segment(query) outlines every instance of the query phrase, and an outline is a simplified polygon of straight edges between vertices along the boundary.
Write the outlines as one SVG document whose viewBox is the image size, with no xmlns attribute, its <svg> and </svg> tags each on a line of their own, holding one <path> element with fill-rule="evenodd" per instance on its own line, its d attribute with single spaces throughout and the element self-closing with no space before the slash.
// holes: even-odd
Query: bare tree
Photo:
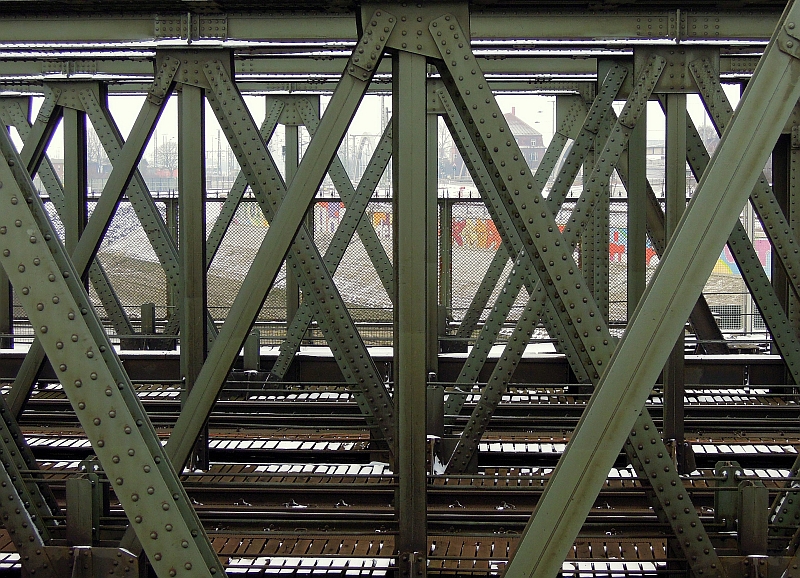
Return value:
<svg viewBox="0 0 800 578">
<path fill-rule="evenodd" d="M 90 128 L 87 131 L 87 160 L 96 164 L 98 173 L 102 170 L 102 166 L 108 162 L 108 158 L 105 150 L 95 131 Z"/>
<path fill-rule="evenodd" d="M 172 139 L 162 142 L 158 148 L 156 162 L 159 168 L 167 169 L 172 174 L 177 169 L 178 163 L 178 149 L 176 141 Z"/>
</svg>

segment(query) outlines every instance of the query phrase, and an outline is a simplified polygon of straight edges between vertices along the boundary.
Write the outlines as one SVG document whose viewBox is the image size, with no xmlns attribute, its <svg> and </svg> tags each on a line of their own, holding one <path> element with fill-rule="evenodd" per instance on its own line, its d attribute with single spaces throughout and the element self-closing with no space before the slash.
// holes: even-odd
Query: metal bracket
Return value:
<svg viewBox="0 0 800 578">
<path fill-rule="evenodd" d="M 77 547 L 59 546 L 48 546 L 43 549 L 51 559 L 58 572 L 57 575 L 61 577 L 82 578 L 94 578 L 98 576 L 107 576 L 111 578 L 132 578 L 139 575 L 139 567 L 137 557 L 129 551 L 118 548 L 81 546 Z"/>
<path fill-rule="evenodd" d="M 308 99 L 304 96 L 288 95 L 274 96 L 268 95 L 266 105 L 269 111 L 272 103 L 279 100 L 283 105 L 279 116 L 278 123 L 282 125 L 295 126 L 300 126 L 304 124 L 301 118 L 298 108 L 299 101 Z M 319 98 L 315 100 L 318 115 L 319 105 Z"/>
<path fill-rule="evenodd" d="M 650 57 L 656 55 L 662 57 L 666 62 L 664 70 L 655 85 L 654 92 L 659 93 L 692 93 L 697 92 L 696 78 L 690 71 L 691 64 L 701 59 L 707 63 L 715 77 L 719 78 L 719 49 L 715 47 L 691 47 L 687 46 L 673 47 L 661 47 L 643 46 L 635 48 L 634 55 L 634 66 L 637 74 Z"/>
<path fill-rule="evenodd" d="M 217 16 L 205 16 L 189 12 L 180 16 L 156 16 L 154 24 L 154 35 L 156 39 L 181 39 L 186 40 L 190 43 L 195 40 L 227 40 L 227 17 L 223 15 Z"/>
<path fill-rule="evenodd" d="M 97 73 L 97 62 L 94 60 L 50 60 L 42 62 L 41 71 L 43 75 L 48 76 L 68 77 L 76 75 L 93 75 Z"/>
<path fill-rule="evenodd" d="M 151 87 L 147 94 L 147 100 L 159 107 L 170 94 L 174 78 L 180 64 L 179 60 L 168 53 L 163 51 L 157 51 L 156 55 L 154 79 Z"/>
<path fill-rule="evenodd" d="M 798 28 L 798 24 L 793 21 L 785 22 L 777 36 L 777 45 L 780 50 L 790 56 L 800 59 L 800 29 Z"/>
<path fill-rule="evenodd" d="M 405 3 L 401 6 L 394 4 L 364 4 L 362 8 L 362 17 L 366 22 L 367 12 L 378 8 L 384 12 L 389 7 L 399 20 L 389 36 L 385 46 L 389 48 L 420 54 L 434 58 L 441 58 L 436 45 L 436 40 L 429 30 L 432 21 L 445 15 L 458 21 L 462 29 L 463 39 L 468 45 L 470 40 L 469 27 L 469 11 L 467 2 L 455 3 L 436 3 Z"/>
<path fill-rule="evenodd" d="M 364 19 L 368 23 L 365 27 L 358 44 L 349 60 L 347 67 L 348 73 L 360 80 L 369 80 L 374 73 L 386 47 L 387 40 L 395 26 L 397 19 L 390 13 L 384 10 L 375 10 L 370 19 Z"/>
<path fill-rule="evenodd" d="M 56 108 L 60 93 L 60 89 L 49 87 L 45 82 L 44 89 L 45 99 L 37 115 L 37 122 L 43 123 L 47 123 L 53 114 L 55 108 Z"/>
</svg>

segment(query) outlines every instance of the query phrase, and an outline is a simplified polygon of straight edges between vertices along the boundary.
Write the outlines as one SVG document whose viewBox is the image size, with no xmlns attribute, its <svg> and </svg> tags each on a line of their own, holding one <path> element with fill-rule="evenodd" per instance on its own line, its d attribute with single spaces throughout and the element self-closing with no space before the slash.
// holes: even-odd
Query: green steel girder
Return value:
<svg viewBox="0 0 800 578">
<path fill-rule="evenodd" d="M 425 577 L 427 541 L 427 445 L 426 416 L 428 371 L 435 371 L 428 356 L 430 340 L 437 339 L 429 333 L 429 321 L 434 311 L 430 311 L 427 253 L 437 237 L 430 234 L 429 224 L 431 219 L 436 222 L 437 205 L 428 184 L 429 120 L 439 121 L 436 116 L 428 113 L 426 88 L 428 65 L 425 56 L 400 50 L 392 54 L 393 76 L 392 110 L 393 136 L 392 142 L 393 228 L 393 263 L 395 280 L 393 303 L 393 360 L 394 399 L 397 418 L 396 460 L 393 468 L 398 477 L 395 497 L 398 525 L 396 544 L 398 556 L 398 577 L 403 578 Z M 415 10 L 399 9 L 398 24 L 389 36 L 388 46 L 399 37 L 406 39 L 406 26 L 424 26 L 415 22 Z M 420 41 L 419 47 L 427 43 L 412 33 L 413 42 Z"/>
<path fill-rule="evenodd" d="M 609 322 L 609 283 L 610 265 L 608 249 L 610 220 L 610 176 L 603 175 L 602 180 L 590 181 L 584 178 L 583 189 L 595 187 L 599 188 L 598 202 L 580 242 L 580 263 L 584 276 L 605 321 Z M 604 161 L 610 161 L 607 157 L 601 160 L 601 150 L 613 127 L 612 123 L 601 123 L 594 140 L 594 145 L 584 163 L 583 175 L 590 175 L 597 164 Z M 624 155 L 619 155 L 613 160 L 615 162 Z"/>
<path fill-rule="evenodd" d="M 359 406 L 386 440 L 391 451 L 394 444 L 394 424 L 392 403 L 381 379 L 359 337 L 315 246 L 306 232 L 295 238 L 310 204 L 370 82 L 374 69 L 381 57 L 387 32 L 395 25 L 395 17 L 377 13 L 366 27 L 365 34 L 333 96 L 295 176 L 287 190 L 263 143 L 241 98 L 227 71 L 230 65 L 219 61 L 203 62 L 203 71 L 184 79 L 209 86 L 208 97 L 270 223 L 270 227 L 222 327 L 219 342 L 210 350 L 208 358 L 173 430 L 167 448 L 176 463 L 184 463 L 208 413 L 285 257 L 290 248 L 303 286 L 321 276 L 322 283 L 315 283 L 315 317 L 323 322 L 326 335 L 347 380 L 358 388 Z M 372 53 L 376 59 L 361 63 L 355 54 Z M 233 120 L 243 123 L 231 131 Z"/>
<path fill-rule="evenodd" d="M 178 96 L 178 202 L 180 278 L 181 289 L 179 293 L 180 353 L 180 375 L 183 382 L 181 393 L 183 400 L 191 392 L 207 355 L 208 343 L 208 284 L 206 262 L 206 192 L 205 99 L 203 89 L 189 85 L 183 85 Z M 208 432 L 205 428 L 197 440 L 189 463 L 192 469 L 209 470 Z"/>
<path fill-rule="evenodd" d="M 94 260 L 89 269 L 89 277 L 118 335 L 133 334 L 133 328 L 99 261 Z M 38 343 L 34 342 L 31 348 L 30 360 L 25 363 L 16 378 L 13 386 L 7 397 L 7 402 L 14 416 L 19 416 L 30 393 L 32 386 L 39 374 L 43 354 Z M 17 97 L 13 99 L 4 99 L 0 113 L 5 117 L 8 124 L 16 127 L 23 142 L 27 142 L 31 132 L 31 126 L 27 115 Z M 49 159 L 45 153 L 39 166 L 38 173 L 59 214 L 63 208 L 63 190 Z"/>
<path fill-rule="evenodd" d="M 20 152 L 20 156 L 32 176 L 36 174 L 45 154 L 46 149 L 62 117 L 62 107 L 57 104 L 58 94 L 45 85 L 45 97 L 30 131 L 28 138 Z"/>
<path fill-rule="evenodd" d="M 25 497 L 19 493 L 18 485 L 14 483 L 14 478 L 19 476 L 15 472 L 6 469 L 4 460 L 0 460 L 0 485 L 3 489 L 0 504 L 0 515 L 19 555 L 22 568 L 30 575 L 43 576 L 47 578 L 58 578 L 59 573 L 45 546 L 45 541 L 36 515 L 26 505 L 27 501 Z"/>
<path fill-rule="evenodd" d="M 288 267 L 295 270 L 299 286 L 315 312 L 324 334 L 335 354 L 346 379 L 361 390 L 356 396 L 363 413 L 391 447 L 393 436 L 393 422 L 388 392 L 348 314 L 345 306 L 307 228 L 303 224 L 287 258 Z M 208 96 L 219 122 L 235 151 L 242 151 L 238 157 L 267 221 L 272 222 L 278 205 L 288 193 L 268 152 L 261 142 L 241 136 L 239 126 L 246 126 L 252 133 L 252 120 L 247 113 L 240 95 L 224 69 L 220 60 L 210 60 L 205 67 L 210 84 Z M 319 308 L 327 301 L 340 315 L 318 315 Z M 299 170 L 289 187 L 294 187 L 295 179 L 307 176 Z M 322 286 L 327 294 L 323 298 L 317 292 Z M 321 183 L 314 183 L 315 192 Z M 267 181 L 267 175 L 274 175 Z"/>
<path fill-rule="evenodd" d="M 129 319 L 100 262 L 95 258 L 89 268 L 89 278 L 108 316 L 115 331 L 119 335 L 132 335 L 134 331 Z M 47 155 L 45 155 L 39 169 L 38 174 L 58 213 L 63 216 L 64 204 L 64 196 L 61 184 Z M 31 124 L 18 99 L 14 99 L 0 99 L 0 114 L 6 117 L 10 125 L 15 127 L 24 143 L 30 135 Z"/>
<path fill-rule="evenodd" d="M 604 373 L 542 497 L 506 573 L 508 577 L 553 575 L 558 572 L 567 551 L 587 514 L 622 443 L 631 433 L 631 429 L 671 349 L 671 344 L 682 328 L 735 223 L 766 161 L 770 151 L 800 94 L 800 86 L 795 81 L 800 71 L 793 33 L 794 23 L 800 14 L 800 5 L 790 4 L 776 31 L 731 123 L 702 178 L 691 204 L 680 222 L 648 289 Z M 649 438 L 657 441 L 657 432 L 636 431 L 645 446 Z M 654 466 L 646 468 L 657 481 L 661 474 Z M 710 574 L 719 569 L 703 568 Z"/>
<path fill-rule="evenodd" d="M 536 324 L 543 315 L 548 315 L 551 327 L 560 327 L 552 336 L 569 348 L 571 342 L 562 316 L 543 312 L 544 295 L 538 288 L 533 291 L 517 324 L 459 440 L 448 466 L 448 471 L 454 473 L 463 470 L 477 450 L 478 444 L 520 361 Z M 611 105 L 627 73 L 625 67 L 611 67 L 605 81 L 589 111 L 546 201 L 548 207 L 554 215 L 565 198 L 581 166 L 593 177 L 585 179 L 584 195 L 593 194 L 595 190 L 603 188 L 602 180 L 594 177 L 595 162 L 591 162 L 592 170 L 586 167 L 587 156 L 594 148 L 599 135 L 610 133 L 609 122 L 605 122 L 606 117 L 613 115 Z M 493 330 L 491 334 L 492 344 L 521 286 L 521 278 L 528 274 L 532 267 L 529 260 L 521 261 L 521 255 L 481 333 L 488 328 Z M 566 355 L 577 378 L 583 382 L 591 382 L 591 369 L 584 363 L 576 362 L 577 355 Z M 606 153 L 602 158 L 598 155 L 597 172 L 613 170 L 613 164 L 618 157 Z M 452 405 L 448 399 L 447 414 L 456 413 L 463 405 L 463 396 L 451 396 Z M 458 379 L 463 375 L 474 382 L 477 378 L 477 371 L 467 375 L 466 370 L 472 367 L 469 357 Z M 640 104 L 647 101 L 648 93 L 636 95 Z M 479 359 L 485 362 L 488 348 Z M 480 340 L 473 349 L 473 353 L 479 349 Z M 514 293 L 510 301 L 503 297 Z"/>
<path fill-rule="evenodd" d="M 386 292 L 391 297 L 394 292 L 394 284 L 392 264 L 373 226 L 363 216 L 369 201 L 390 160 L 392 129 L 386 128 L 359 182 L 359 188 L 355 190 L 338 155 L 334 157 L 328 170 L 328 174 L 348 210 L 352 207 L 362 218 L 358 220 L 357 232 Z M 298 108 L 303 122 L 312 137 L 316 133 L 319 123 L 317 110 L 301 103 Z M 336 254 L 343 253 L 349 243 L 339 241 L 339 235 L 335 234 L 331 244 L 336 243 Z M 352 233 L 342 238 L 348 240 L 352 237 Z M 363 180 L 364 186 L 360 186 Z"/>
<path fill-rule="evenodd" d="M 244 173 L 240 170 L 227 196 L 220 209 L 219 215 L 207 237 L 206 262 L 206 268 L 210 267 L 240 204 L 248 186 L 247 178 Z M 279 118 L 284 107 L 283 101 L 276 99 L 269 108 L 260 129 L 261 139 L 268 144 L 278 124 Z"/>
<path fill-rule="evenodd" d="M 52 86 L 53 110 L 60 108 L 60 96 L 67 90 L 67 104 L 84 107 L 93 123 L 110 159 L 116 165 L 111 174 L 72 256 L 74 264 L 82 276 L 93 262 L 102 239 L 123 194 L 127 188 L 131 201 L 144 224 L 158 255 L 176 257 L 177 250 L 168 233 L 159 229 L 157 225 L 163 222 L 140 176 L 141 185 L 136 185 L 133 180 L 138 173 L 137 166 L 148 140 L 164 106 L 164 99 L 171 83 L 171 76 L 154 85 L 154 91 L 144 104 L 131 131 L 127 144 L 123 145 L 121 135 L 96 91 L 98 87 L 94 84 L 66 87 Z M 21 409 L 45 359 L 44 350 L 34 341 L 14 381 L 14 410 Z M 170 279 L 169 271 L 178 272 L 171 266 L 164 269 Z M 27 163 L 30 174 L 34 174 L 32 161 Z M 19 156 L 23 158 L 28 146 L 27 142 Z M 170 261 L 176 268 L 178 261 Z M 44 155 L 39 156 L 39 164 Z"/>
<path fill-rule="evenodd" d="M 126 186 L 125 192 L 165 273 L 167 281 L 176 298 L 176 302 L 180 304 L 181 287 L 180 272 L 180 262 L 177 248 L 140 172 L 136 167 Z M 92 123 L 112 165 L 121 162 L 125 174 L 129 170 L 124 162 L 129 159 L 121 157 L 125 142 L 107 107 L 107 94 L 98 90 L 99 86 L 90 86 L 79 91 L 79 98 Z M 173 73 L 162 68 L 158 71 L 154 85 L 160 90 L 171 85 Z M 206 311 L 207 339 L 211 344 L 217 333 L 213 317 Z M 171 317 L 164 329 L 164 334 L 171 335 L 177 331 L 180 316 L 179 312 Z M 140 153 L 136 160 L 136 166 L 144 151 L 147 139 L 142 143 Z"/>
<path fill-rule="evenodd" d="M 44 349 L 56 370 L 63 387 L 98 457 L 158 576 L 198 576 L 224 575 L 224 571 L 187 497 L 129 380 L 90 303 L 77 271 L 54 233 L 24 165 L 4 131 L 0 131 L 0 148 L 5 160 L 0 163 L 0 199 L 7 207 L 0 219 L 0 243 L 4 246 L 2 263 L 14 286 Z"/>
<path fill-rule="evenodd" d="M 356 231 L 389 297 L 393 300 L 394 288 L 392 264 L 371 223 L 363 218 L 369 201 L 391 158 L 392 128 L 389 122 L 369 162 L 356 190 L 354 190 L 351 182 L 338 156 L 334 157 L 328 172 L 346 208 L 345 214 L 338 226 L 324 256 L 325 266 L 332 276 L 335 273 Z M 305 300 L 290 323 L 286 338 L 281 344 L 279 354 L 270 371 L 277 379 L 282 379 L 286 374 L 307 330 L 313 319 L 310 306 Z M 299 103 L 297 107 L 303 122 L 312 137 L 316 132 L 319 122 L 315 110 L 311 107 Z"/>
<path fill-rule="evenodd" d="M 553 186 L 545 202 L 549 210 L 555 214 L 567 195 L 595 138 L 604 117 L 610 109 L 614 99 L 627 74 L 627 69 L 623 67 L 615 67 L 610 70 L 585 118 L 569 152 L 566 156 L 559 173 L 554 180 Z M 512 271 L 460 373 L 457 381 L 461 383 L 474 384 L 502 327 L 526 277 L 522 270 L 515 267 Z M 452 396 L 447 400 L 446 415 L 454 415 L 459 413 L 464 401 L 463 396 Z M 459 128 L 464 132 L 462 120 L 455 114 L 453 102 L 448 96 L 442 95 L 442 99 L 451 113 L 451 123 L 457 123 L 455 134 L 459 134 Z M 478 173 L 484 181 L 487 188 L 495 186 L 485 170 L 481 171 L 481 163 L 477 155 L 473 162 L 478 168 Z M 543 191 L 549 172 L 546 176 L 537 178 L 537 172 L 533 186 L 536 191 Z M 560 128 L 561 134 L 570 134 L 570 129 L 565 125 Z M 578 376 L 588 381 L 588 376 L 580 372 Z M 526 263 L 521 263 L 524 270 L 530 270 Z M 457 138 L 457 142 L 463 140 L 468 143 L 467 139 Z M 579 113 L 567 117 L 577 117 Z M 529 260 L 528 256 L 519 258 Z"/>
<path fill-rule="evenodd" d="M 0 86 L 7 86 L 10 91 L 37 90 L 43 80 L 56 77 L 79 77 L 86 80 L 93 78 L 110 82 L 109 91 L 141 92 L 138 88 L 144 79 L 150 79 L 153 72 L 153 60 L 152 56 L 130 55 L 123 51 L 113 54 L 107 52 L 94 57 L 82 51 L 73 56 L 69 51 L 48 53 L 46 60 L 31 55 L 28 49 L 15 50 L 9 47 L 0 63 Z M 590 86 L 594 81 L 585 81 L 580 79 L 594 77 L 597 70 L 597 62 L 602 54 L 577 57 L 571 52 L 564 56 L 520 55 L 511 52 L 503 55 L 476 55 L 493 88 L 505 87 L 508 91 L 508 82 L 515 82 L 521 89 L 524 81 L 530 91 L 547 91 L 555 93 L 578 92 L 589 100 L 593 97 Z M 333 52 L 323 58 L 272 53 L 268 59 L 260 55 L 243 52 L 236 55 L 235 70 L 242 91 L 263 90 L 265 86 L 286 87 L 289 83 L 263 79 L 270 76 L 289 76 L 300 79 L 295 85 L 308 84 L 308 91 L 314 91 L 313 84 L 323 78 L 321 90 L 328 90 L 333 79 L 338 77 L 347 61 L 345 54 Z M 720 59 L 720 71 L 730 74 L 741 73 L 751 74 L 759 58 L 734 54 Z M 391 74 L 390 64 L 385 63 L 377 68 L 377 75 Z"/>
<path fill-rule="evenodd" d="M 488 268 L 480 285 L 467 310 L 457 331 L 456 336 L 460 338 L 469 338 L 477 325 L 489 299 L 509 259 L 508 252 L 500 246 Z M 543 191 L 547 178 L 552 174 L 572 132 L 573 126 L 582 112 L 572 106 L 565 116 L 566 123 L 559 126 L 545 152 L 534 177 L 538 182 L 544 177 L 545 183 L 541 185 Z M 468 142 L 461 146 L 469 146 Z M 482 184 L 478 186 L 486 186 Z"/>
<path fill-rule="evenodd" d="M 785 269 L 790 288 L 796 298 L 800 298 L 800 249 L 795 234 L 787 220 L 765 176 L 762 175 L 750 195 L 750 203 L 761 221 L 762 227 L 775 250 L 774 252 Z M 719 134 L 723 133 L 733 114 L 733 110 L 718 78 L 711 73 L 712 67 L 707 58 L 689 63 L 689 68 L 698 85 L 701 97 L 711 119 Z"/>
<path fill-rule="evenodd" d="M 352 13 L 308 13 L 301 5 L 296 8 L 303 14 L 286 13 L 284 5 L 277 5 L 272 12 L 270 6 L 258 5 L 258 12 L 207 14 L 192 12 L 191 17 L 202 24 L 210 19 L 211 25 L 193 28 L 197 34 L 190 34 L 186 27 L 161 16 L 145 13 L 121 14 L 118 5 L 115 10 L 99 3 L 94 10 L 68 16 L 33 14 L 24 17 L 6 16 L 0 20 L 0 37 L 8 44 L 42 45 L 89 42 L 108 44 L 136 42 L 138 46 L 152 47 L 156 39 L 173 38 L 185 41 L 202 39 L 209 44 L 238 40 L 260 41 L 264 39 L 294 41 L 354 41 L 358 39 L 355 20 Z M 780 15 L 774 10 L 745 11 L 739 10 L 675 10 L 668 6 L 650 3 L 626 4 L 635 9 L 606 11 L 580 12 L 565 5 L 563 13 L 557 14 L 539 9 L 527 9 L 519 3 L 511 19 L 506 10 L 493 10 L 494 3 L 483 2 L 480 9 L 471 15 L 472 37 L 483 40 L 562 40 L 566 38 L 577 41 L 641 41 L 652 39 L 660 41 L 705 40 L 716 42 L 731 40 L 761 44 L 768 38 Z"/>
<path fill-rule="evenodd" d="M 19 427 L 15 415 L 8 405 L 4 396 L 0 396 L 0 442 L 2 446 L 0 453 L 0 459 L 8 472 L 11 473 L 18 494 L 23 497 L 31 512 L 34 517 L 34 521 L 43 539 L 47 540 L 46 526 L 51 525 L 57 525 L 52 516 L 61 512 L 60 508 L 48 484 L 40 474 L 36 473 L 39 469 L 38 463 L 22 432 Z M 27 470 L 27 474 L 24 478 L 19 472 Z M 22 484 L 26 476 L 29 480 Z"/>
<path fill-rule="evenodd" d="M 795 384 L 800 384 L 800 349 L 797 344 L 798 336 L 776 294 L 768 276 L 764 270 L 747 232 L 741 222 L 737 220 L 727 241 L 731 254 L 742 274 L 742 278 L 780 353 Z M 692 119 L 687 117 L 687 158 L 690 167 L 698 180 L 704 173 L 709 163 L 709 155 Z"/>
<path fill-rule="evenodd" d="M 722 355 L 730 353 L 722 333 L 704 296 L 701 293 L 690 315 L 689 320 L 704 352 L 708 354 Z M 649 180 L 645 179 L 645 184 L 647 200 L 646 209 L 646 229 L 656 254 L 661 258 L 666 246 L 664 227 L 664 212 L 650 184 Z M 629 166 L 627 158 L 622 156 L 617 166 L 617 171 L 623 185 L 629 193 L 630 199 L 629 176 Z"/>
<path fill-rule="evenodd" d="M 798 215 L 800 215 L 800 194 L 798 194 L 798 184 L 800 184 L 798 177 L 798 170 L 800 170 L 800 125 L 793 124 L 791 130 L 791 136 L 788 154 L 789 158 L 788 167 L 788 194 L 789 198 L 787 207 L 788 211 L 787 217 L 794 231 L 799 225 Z M 788 314 L 795 328 L 800 328 L 800 300 L 787 296 L 789 303 Z"/>
<path fill-rule="evenodd" d="M 612 358 L 614 341 L 582 279 L 572 257 L 572 249 L 591 214 L 601 192 L 600 183 L 610 175 L 613 165 L 608 159 L 621 156 L 630 133 L 646 103 L 666 62 L 659 56 L 651 57 L 641 73 L 601 153 L 601 160 L 588 178 L 590 183 L 598 183 L 583 193 L 564 229 L 564 235 L 560 235 L 552 213 L 534 206 L 544 202 L 540 195 L 520 199 L 521 190 L 534 188 L 515 142 L 502 134 L 509 130 L 493 98 L 486 95 L 483 77 L 470 51 L 459 40 L 460 30 L 452 17 L 445 16 L 432 22 L 431 33 L 441 40 L 439 46 L 446 67 L 441 71 L 447 87 L 465 123 L 470 123 L 470 133 L 488 166 L 493 166 L 495 183 L 505 202 L 513 209 L 513 225 L 523 238 L 543 282 L 541 291 L 557 306 L 553 308 L 568 330 L 567 337 L 582 355 L 572 363 L 583 366 L 593 383 L 599 383 L 604 364 Z M 681 535 L 682 550 L 696 573 L 723 577 L 724 571 L 696 511 L 684 494 L 682 481 L 642 401 L 625 448 L 638 472 L 647 474 L 658 502 L 676 535 Z M 636 434 L 651 438 L 647 444 L 637 441 Z M 498 362 L 494 372 L 499 381 L 502 370 Z M 485 390 L 492 393 L 497 384 L 489 382 Z M 572 522 L 581 524 L 585 514 Z"/>
<path fill-rule="evenodd" d="M 333 351 L 338 351 L 337 359 L 347 380 L 363 389 L 357 396 L 361 409 L 390 445 L 393 438 L 391 408 L 388 404 L 389 397 L 382 380 L 351 320 L 347 319 L 346 308 L 327 268 L 311 266 L 311 263 L 324 263 L 306 227 L 302 226 L 287 258 L 290 269 L 297 271 L 299 285 L 314 310 L 318 310 L 324 301 L 329 301 L 335 310 L 341 311 L 339 315 L 316 316 Z M 239 156 L 250 184 L 266 218 L 271 222 L 280 201 L 287 193 L 280 179 L 259 181 L 257 175 L 279 175 L 266 148 L 262 150 L 256 141 L 243 139 L 233 127 L 253 122 L 248 118 L 239 118 L 235 116 L 244 105 L 230 80 L 222 71 L 214 73 L 217 63 L 209 64 L 208 74 L 211 84 L 209 99 L 220 123 L 235 150 L 247 151 Z M 328 294 L 322 299 L 312 288 L 324 287 Z M 239 108 L 226 107 L 223 103 L 231 101 L 239 103 Z M 363 361 L 355 362 L 356 358 Z"/>
</svg>

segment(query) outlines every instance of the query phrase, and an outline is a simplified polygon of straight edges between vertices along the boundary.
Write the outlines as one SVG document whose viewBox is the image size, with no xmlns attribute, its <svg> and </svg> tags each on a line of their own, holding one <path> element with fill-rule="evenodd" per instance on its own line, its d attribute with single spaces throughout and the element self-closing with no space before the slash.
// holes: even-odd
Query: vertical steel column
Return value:
<svg viewBox="0 0 800 578">
<path fill-rule="evenodd" d="M 645 108 L 633 130 L 628 144 L 628 194 L 627 227 L 627 319 L 630 319 L 644 292 L 646 285 L 646 276 L 647 258 L 646 253 L 647 231 L 647 184 L 646 161 L 647 119 Z"/>
<path fill-rule="evenodd" d="M 427 547 L 426 524 L 426 393 L 428 337 L 426 292 L 428 267 L 425 259 L 419 257 L 427 254 L 428 216 L 427 164 L 426 57 L 399 51 L 393 58 L 393 189 L 393 245 L 395 288 L 394 313 L 394 359 L 395 407 L 398 415 L 397 470 L 399 478 L 396 502 L 399 516 L 399 533 L 397 546 L 401 576 L 412 576 L 418 570 L 425 572 L 424 556 Z"/>
<path fill-rule="evenodd" d="M 440 253 L 439 268 L 439 306 L 445 309 L 445 313 L 448 318 L 452 317 L 452 282 L 453 278 L 452 243 L 452 214 L 453 204 L 450 199 L 444 198 L 441 202 L 440 224 L 439 231 L 439 249 Z"/>
<path fill-rule="evenodd" d="M 295 124 L 287 124 L 284 126 L 285 132 L 285 183 L 289 186 L 297 170 L 299 163 L 299 126 Z M 296 316 L 300 301 L 300 295 L 299 288 L 296 276 L 287 270 L 285 288 L 287 331 L 292 321 Z M 310 230 L 313 235 L 313 229 Z"/>
<path fill-rule="evenodd" d="M 64 139 L 64 180 L 65 210 L 62 216 L 65 233 L 65 247 L 68 253 L 72 254 L 86 225 L 87 219 L 87 207 L 86 202 L 88 185 L 87 181 L 86 112 L 65 107 L 63 115 Z"/>
<path fill-rule="evenodd" d="M 205 130 L 204 113 L 205 105 L 203 89 L 184 84 L 179 96 L 179 176 L 179 251 L 181 267 L 182 301 L 180 308 L 180 349 L 181 373 L 187 397 L 194 385 L 207 355 L 207 334 L 206 315 L 207 293 L 206 264 L 205 179 Z M 208 469 L 208 438 L 207 427 L 199 435 L 190 465 L 203 469 Z"/>
<path fill-rule="evenodd" d="M 608 322 L 610 307 L 610 286 L 609 281 L 610 271 L 609 248 L 610 214 L 610 177 L 614 169 L 603 174 L 600 186 L 601 193 L 591 219 L 591 231 L 587 234 L 592 234 L 593 238 L 591 243 L 592 255 L 592 264 L 591 273 L 594 279 L 589 282 L 593 288 L 594 297 L 604 319 Z M 604 147 L 614 123 L 604 122 L 600 126 L 595 139 L 595 147 L 591 165 L 588 169 L 590 175 L 597 164 L 603 162 L 602 157 Z M 601 61 L 598 65 L 598 78 L 604 78 L 611 68 L 615 67 L 617 63 L 610 61 Z"/>
<path fill-rule="evenodd" d="M 666 138 L 665 181 L 666 185 L 665 200 L 665 239 L 668 243 L 686 207 L 686 94 L 671 93 L 666 95 L 667 108 L 666 113 Z M 664 417 L 663 436 L 666 444 L 673 442 L 678 471 L 683 473 L 685 468 L 683 447 L 684 439 L 684 332 L 681 331 L 663 372 L 664 386 Z"/>
<path fill-rule="evenodd" d="M 800 224 L 800 182 L 798 169 L 800 169 L 800 126 L 794 125 L 792 129 L 791 144 L 789 152 L 788 167 L 788 184 L 787 219 L 791 227 L 792 231 L 796 231 Z M 792 324 L 796 331 L 800 330 L 800 301 L 796 299 L 790 299 L 787 314 Z"/>
<path fill-rule="evenodd" d="M 13 294 L 11 285 L 7 275 L 3 270 L 0 274 L 0 348 L 9 348 L 13 347 L 13 339 L 11 336 L 13 333 Z"/>
<path fill-rule="evenodd" d="M 429 111 L 427 115 L 427 144 L 426 177 L 427 181 L 426 212 L 426 267 L 426 304 L 428 334 L 427 339 L 427 359 L 426 364 L 428 372 L 438 374 L 439 332 L 439 311 L 438 288 L 439 250 L 437 241 L 439 226 L 438 203 L 438 113 Z"/>
<path fill-rule="evenodd" d="M 173 198 L 169 198 L 165 200 L 166 220 L 166 226 L 177 247 L 178 241 L 178 206 L 177 199 Z M 168 319 L 172 316 L 177 314 L 176 294 L 174 287 L 169 278 L 166 279 L 166 318 Z M 174 339 L 171 348 L 174 348 Z"/>
<path fill-rule="evenodd" d="M 790 202 L 790 162 L 792 151 L 792 134 L 782 134 L 773 149 L 772 160 L 772 189 L 776 202 L 790 223 L 792 218 Z M 790 286 L 790 279 L 779 255 L 780 251 L 773 245 L 770 277 L 776 297 L 792 323 L 793 328 L 797 328 L 796 319 L 792 319 L 790 315 L 797 313 L 797 300 Z M 787 367 L 785 373 L 785 383 L 793 383 L 793 378 Z"/>
</svg>

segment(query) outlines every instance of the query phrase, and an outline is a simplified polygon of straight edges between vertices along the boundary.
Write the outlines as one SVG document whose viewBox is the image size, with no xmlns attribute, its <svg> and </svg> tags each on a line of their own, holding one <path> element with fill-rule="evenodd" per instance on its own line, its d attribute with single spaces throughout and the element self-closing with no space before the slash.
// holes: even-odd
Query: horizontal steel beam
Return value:
<svg viewBox="0 0 800 578">
<path fill-rule="evenodd" d="M 232 47 L 243 41 L 276 42 L 354 42 L 357 38 L 356 18 L 346 14 L 239 14 L 191 15 L 197 23 L 186 24 L 186 15 L 169 18 L 145 14 L 116 15 L 42 16 L 6 16 L 0 20 L 0 36 L 5 44 L 42 44 L 95 42 L 99 43 L 134 42 L 147 44 L 173 42 L 181 46 L 197 40 Z M 650 10 L 642 13 L 626 12 L 543 13 L 521 7 L 514 13 L 472 12 L 470 23 L 472 39 L 489 41 L 510 40 L 517 42 L 549 40 L 566 40 L 588 42 L 635 41 L 652 39 L 664 41 L 724 41 L 729 40 L 767 42 L 780 14 L 780 10 L 734 13 L 725 11 L 692 13 L 675 10 Z"/>
</svg>

